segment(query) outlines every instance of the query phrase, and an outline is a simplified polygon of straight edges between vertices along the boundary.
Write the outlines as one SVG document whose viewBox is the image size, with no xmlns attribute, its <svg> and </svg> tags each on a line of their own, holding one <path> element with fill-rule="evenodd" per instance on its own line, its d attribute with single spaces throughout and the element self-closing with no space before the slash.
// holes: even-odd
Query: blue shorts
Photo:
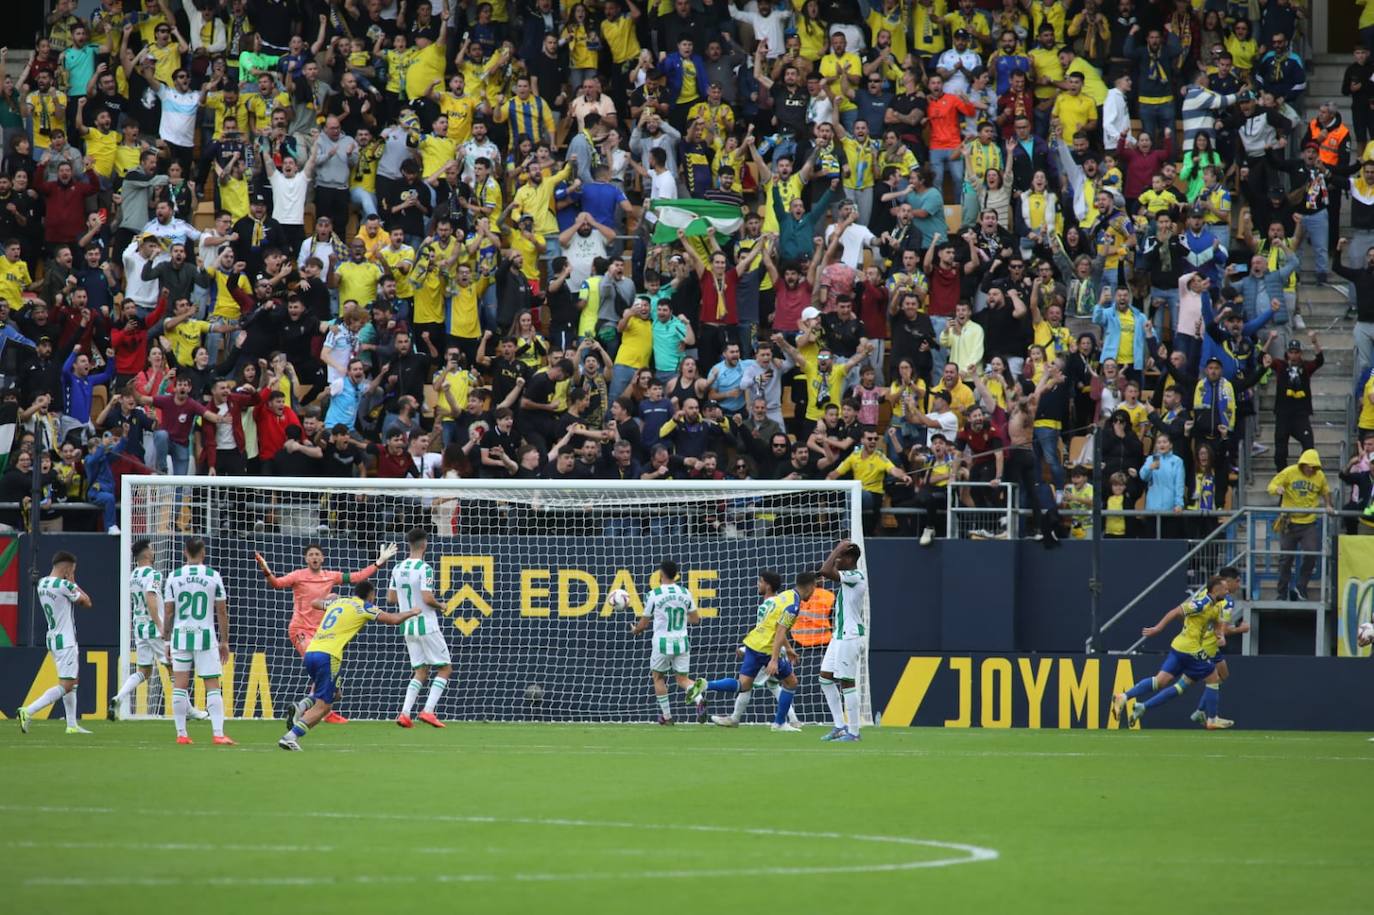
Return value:
<svg viewBox="0 0 1374 915">
<path fill-rule="evenodd" d="M 745 646 L 743 659 L 741 663 L 740 674 L 743 677 L 757 678 L 765 670 L 771 659 L 771 655 L 757 651 Z M 776 677 L 782 681 L 793 674 L 792 665 L 784 653 L 779 656 Z"/>
<path fill-rule="evenodd" d="M 340 661 L 328 653 L 315 651 L 305 653 L 304 662 L 313 687 L 311 697 L 322 702 L 332 704 L 338 691 L 337 683 Z"/>
<path fill-rule="evenodd" d="M 1215 669 L 1215 661 L 1210 658 L 1202 658 L 1176 650 L 1171 649 L 1160 670 L 1176 677 L 1183 676 L 1194 682 L 1204 681 Z"/>
</svg>

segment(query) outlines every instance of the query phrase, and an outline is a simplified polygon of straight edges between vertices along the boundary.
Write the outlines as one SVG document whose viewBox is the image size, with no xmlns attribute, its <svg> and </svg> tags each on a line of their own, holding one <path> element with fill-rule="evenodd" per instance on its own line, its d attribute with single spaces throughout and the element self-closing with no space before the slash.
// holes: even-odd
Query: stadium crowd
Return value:
<svg viewBox="0 0 1374 915">
<path fill-rule="evenodd" d="M 1286 468 L 1290 438 L 1312 448 L 1310 376 L 1323 365 L 1319 340 L 1302 336 L 1302 286 L 1349 278 L 1358 293 L 1357 341 L 1366 366 L 1374 338 L 1374 162 L 1360 156 L 1374 126 L 1374 64 L 1361 46 L 1344 78 L 1356 115 L 1347 126 L 1333 104 L 1306 120 L 1303 0 L 856 0 L 611 0 L 563 5 L 553 0 L 102 0 L 81 19 L 72 0 L 58 0 L 32 61 L 0 85 L 0 374 L 0 426 L 18 427 L 0 491 L 0 521 L 26 525 L 33 454 L 39 454 L 49 499 L 94 502 L 113 531 L 120 473 L 664 480 L 859 478 L 875 528 L 933 536 L 952 480 L 1014 484 L 1032 511 L 1104 506 L 1166 511 L 1183 534 L 1189 509 L 1223 508 L 1241 449 L 1259 449 L 1257 390 L 1275 384 L 1273 460 Z M 1342 199 L 1349 198 L 1356 239 L 1338 245 Z M 1082 464 L 1101 461 L 1108 492 L 1094 493 Z M 965 489 L 965 505 L 993 505 L 1000 489 Z M 1137 535 L 1130 520 L 1111 518 L 1105 536 Z M 1302 245 L 1313 248 L 1316 273 L 1298 273 Z M 1065 533 L 1090 537 L 1088 521 L 1075 517 Z M 927 509 L 881 517 L 879 506 Z M 1374 39 L 1374 3 L 1361 14 Z M 1099 454 L 1088 435 L 1106 425 Z"/>
</svg>

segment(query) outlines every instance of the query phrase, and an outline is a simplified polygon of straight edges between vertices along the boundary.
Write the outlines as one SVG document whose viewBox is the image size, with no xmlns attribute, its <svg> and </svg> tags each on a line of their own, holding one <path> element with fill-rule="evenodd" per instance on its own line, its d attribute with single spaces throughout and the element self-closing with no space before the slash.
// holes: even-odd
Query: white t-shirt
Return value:
<svg viewBox="0 0 1374 915">
<path fill-rule="evenodd" d="M 958 430 L 958 421 L 957 416 L 953 411 L 941 412 L 932 411 L 927 414 L 930 418 L 937 420 L 940 425 L 940 429 L 929 429 L 928 434 L 941 434 L 950 444 L 954 443 Z"/>
<path fill-rule="evenodd" d="M 665 170 L 661 172 L 652 172 L 649 200 L 664 199 L 673 199 L 678 196 L 676 179 L 672 172 Z M 652 224 L 656 224 L 658 217 L 654 211 L 648 209 L 644 217 Z"/>
<path fill-rule="evenodd" d="M 864 247 L 877 238 L 867 227 L 856 222 L 847 227 L 841 236 L 841 262 L 852 269 L 858 270 L 861 266 Z M 825 235 L 827 245 L 833 237 L 835 225 L 828 226 Z"/>
<path fill-rule="evenodd" d="M 184 147 L 193 147 L 195 142 L 194 133 L 200 97 L 198 92 L 181 92 L 164 85 L 159 89 L 158 94 L 162 107 L 161 111 L 160 130 L 161 137 L 169 143 Z"/>
<path fill-rule="evenodd" d="M 298 172 L 294 178 L 287 178 L 283 172 L 277 170 L 272 173 L 269 180 L 273 195 L 273 204 L 272 217 L 283 225 L 303 226 L 308 181 L 303 173 Z"/>
<path fill-rule="evenodd" d="M 956 70 L 961 64 L 970 71 L 975 69 L 982 63 L 978 54 L 971 50 L 960 52 L 952 47 L 943 52 L 937 60 L 936 65 L 937 69 L 950 70 L 952 75 L 945 81 L 944 92 L 963 95 L 968 92 L 969 85 L 968 79 L 964 72 Z"/>
<path fill-rule="evenodd" d="M 142 307 L 150 309 L 155 307 L 160 293 L 159 280 L 143 281 L 142 276 L 143 266 L 149 262 L 138 251 L 140 243 L 136 237 L 126 248 L 122 254 L 126 279 L 125 288 L 125 296 Z M 155 255 L 151 262 L 156 265 L 171 258 L 164 250 L 159 248 L 159 253 Z"/>
<path fill-rule="evenodd" d="M 607 256 L 607 248 L 604 237 L 599 231 L 593 230 L 586 238 L 575 233 L 569 243 L 564 248 L 564 253 L 568 258 L 571 270 L 568 281 L 569 287 L 579 287 L 592 273 L 594 258 Z"/>
</svg>

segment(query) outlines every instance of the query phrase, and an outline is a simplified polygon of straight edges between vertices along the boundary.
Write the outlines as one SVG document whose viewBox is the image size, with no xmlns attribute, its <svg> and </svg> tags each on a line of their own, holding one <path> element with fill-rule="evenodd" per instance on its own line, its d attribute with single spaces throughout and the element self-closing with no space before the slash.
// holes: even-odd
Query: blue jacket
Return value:
<svg viewBox="0 0 1374 915">
<path fill-rule="evenodd" d="M 1267 306 L 1261 314 L 1244 325 L 1242 331 L 1243 346 L 1237 347 L 1233 345 L 1228 335 L 1216 324 L 1215 317 L 1209 313 L 1203 313 L 1205 332 L 1202 343 L 1201 362 L 1203 366 L 1212 357 L 1218 358 L 1222 365 L 1223 377 L 1234 382 L 1253 370 L 1259 357 L 1258 347 L 1254 343 L 1257 333 L 1277 314 Z M 1247 400 L 1252 396 L 1247 386 L 1246 391 L 1241 398 Z"/>
<path fill-rule="evenodd" d="M 22 343 L 32 349 L 36 349 L 36 344 L 17 330 L 13 324 L 7 322 L 0 327 L 0 353 L 3 353 L 5 346 L 10 342 Z"/>
<path fill-rule="evenodd" d="M 1257 278 L 1247 271 L 1241 278 L 1231 280 L 1231 285 L 1244 295 L 1244 316 L 1248 323 L 1271 312 L 1270 304 L 1274 299 L 1282 303 L 1280 310 L 1272 315 L 1273 322 L 1280 325 L 1288 323 L 1289 317 L 1287 312 L 1284 287 L 1299 263 L 1298 257 L 1288 257 L 1283 267 L 1277 270 L 1267 270 L 1264 276 Z"/>
<path fill-rule="evenodd" d="M 1114 305 L 1095 305 L 1092 315 L 1093 323 L 1104 329 L 1104 336 L 1102 350 L 1104 357 L 1114 357 L 1120 347 L 1121 324 L 1118 312 Z M 1132 366 L 1143 371 L 1146 363 L 1147 343 L 1146 324 L 1148 320 L 1144 314 L 1132 305 L 1130 309 L 1135 318 Z"/>
<path fill-rule="evenodd" d="M 114 480 L 110 465 L 112 458 L 112 453 L 104 444 L 100 444 L 84 458 L 85 472 L 88 493 L 95 491 L 102 491 L 114 494 Z"/>
<path fill-rule="evenodd" d="M 107 361 L 104 369 L 89 374 L 83 378 L 77 376 L 73 369 L 74 364 L 79 352 L 74 348 L 64 363 L 62 372 L 66 414 L 81 423 L 88 423 L 91 418 L 92 390 L 95 385 L 105 384 L 113 378 L 115 371 L 114 360 Z"/>
<path fill-rule="evenodd" d="M 1300 57 L 1291 52 L 1280 62 L 1272 50 L 1263 55 L 1254 67 L 1253 76 L 1260 89 L 1271 92 L 1281 100 L 1289 100 L 1300 94 L 1306 89 L 1307 79 L 1305 67 Z"/>
<path fill-rule="evenodd" d="M 672 105 L 676 105 L 683 86 L 685 71 L 680 53 L 675 50 L 665 56 L 659 67 L 660 72 L 666 76 L 667 84 L 666 100 Z M 700 54 L 692 53 L 691 61 L 695 68 L 697 88 L 697 100 L 705 100 L 707 93 L 707 83 L 705 63 Z"/>
<path fill-rule="evenodd" d="M 1147 456 L 1139 473 L 1140 478 L 1148 484 L 1145 500 L 1145 509 L 1156 511 L 1169 511 L 1183 507 L 1185 498 L 1184 467 L 1182 460 L 1177 454 L 1171 452 L 1166 455 L 1158 454 Z M 1159 470 L 1153 469 L 1153 462 L 1157 457 L 1161 461 Z"/>
<path fill-rule="evenodd" d="M 1190 266 L 1197 272 L 1211 280 L 1214 286 L 1220 286 L 1222 281 L 1222 272 L 1228 260 L 1228 252 L 1225 245 L 1215 244 L 1219 241 L 1205 224 L 1200 234 L 1194 235 L 1186 227 L 1179 237 L 1183 244 L 1189 251 L 1187 259 Z"/>
</svg>

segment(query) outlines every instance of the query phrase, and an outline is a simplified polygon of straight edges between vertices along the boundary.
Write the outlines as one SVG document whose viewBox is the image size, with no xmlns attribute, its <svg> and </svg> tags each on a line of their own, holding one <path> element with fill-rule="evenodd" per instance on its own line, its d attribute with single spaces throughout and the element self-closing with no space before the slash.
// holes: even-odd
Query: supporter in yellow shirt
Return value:
<svg viewBox="0 0 1374 915">
<path fill-rule="evenodd" d="M 111 120 L 109 112 L 103 109 L 96 114 L 95 126 L 87 127 L 84 122 L 85 97 L 81 97 L 78 102 L 77 129 L 84 138 L 86 155 L 92 160 L 92 169 L 99 175 L 108 180 L 112 175 L 115 165 L 116 153 L 120 140 L 120 134 L 111 129 Z"/>
<path fill-rule="evenodd" d="M 827 82 L 834 97 L 837 110 L 842 114 L 857 108 L 853 98 L 862 76 L 862 63 L 858 55 L 846 50 L 847 40 L 842 32 L 836 31 L 830 38 L 830 52 L 819 60 L 819 73 Z"/>
<path fill-rule="evenodd" d="M 337 266 L 336 271 L 338 278 L 338 296 L 341 303 L 351 301 L 356 302 L 364 307 L 369 307 L 376 298 L 376 290 L 384 274 L 382 268 L 366 258 L 366 246 L 362 239 L 356 238 L 349 243 L 349 260 Z"/>
<path fill-rule="evenodd" d="M 16 241 L 5 248 L 3 258 L 0 258 L 0 302 L 6 303 L 13 309 L 17 310 L 23 307 L 23 292 L 32 282 L 27 264 L 22 258 L 22 246 Z"/>
<path fill-rule="evenodd" d="M 1057 96 L 1052 111 L 1052 117 L 1058 118 L 1063 128 L 1063 136 L 1070 141 L 1081 130 L 1091 133 L 1096 128 L 1098 121 L 1097 107 L 1089 97 L 1082 93 L 1083 79 L 1079 73 L 1069 74 L 1066 80 L 1069 88 Z"/>
<path fill-rule="evenodd" d="M 906 484 L 911 484 L 911 479 L 905 471 L 895 465 L 878 449 L 879 437 L 876 427 L 868 426 L 863 429 L 860 447 L 843 459 L 838 466 L 827 474 L 827 479 L 833 480 L 847 475 L 859 482 L 863 490 L 862 497 L 864 513 L 876 512 L 881 506 L 886 478 L 891 476 Z"/>
<path fill-rule="evenodd" d="M 398 226 L 389 232 L 389 243 L 379 251 L 379 259 L 385 268 L 396 281 L 396 295 L 398 299 L 407 300 L 414 298 L 415 290 L 410 280 L 410 271 L 415 261 L 416 253 L 412 247 L 404 243 L 404 230 Z"/>
<path fill-rule="evenodd" d="M 415 38 L 414 57 L 406 71 L 405 80 L 405 96 L 407 100 L 424 97 L 437 80 L 442 81 L 447 63 L 447 29 L 449 10 L 447 2 L 440 4 L 441 24 L 437 38 L 432 42 L 421 34 Z"/>
</svg>

